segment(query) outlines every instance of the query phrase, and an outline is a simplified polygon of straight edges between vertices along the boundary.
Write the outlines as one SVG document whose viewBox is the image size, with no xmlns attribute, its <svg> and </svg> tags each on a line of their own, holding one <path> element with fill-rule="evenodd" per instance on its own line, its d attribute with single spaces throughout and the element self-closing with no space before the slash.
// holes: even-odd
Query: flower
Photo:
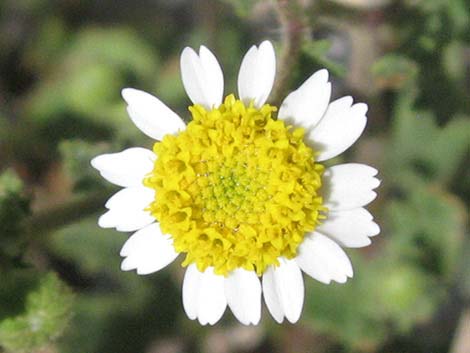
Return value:
<svg viewBox="0 0 470 353">
<path fill-rule="evenodd" d="M 123 271 L 136 270 L 138 274 L 148 274 L 160 270 L 175 260 L 179 254 L 184 254 L 183 306 L 190 319 L 198 319 L 201 324 L 215 324 L 222 316 L 228 304 L 237 319 L 244 324 L 257 324 L 260 320 L 262 294 L 269 311 L 279 324 L 284 318 L 293 323 L 299 319 L 304 301 L 303 272 L 326 285 L 332 281 L 343 283 L 354 274 L 350 261 L 342 247 L 360 248 L 370 244 L 370 237 L 379 233 L 379 227 L 364 207 L 377 196 L 373 189 L 379 185 L 376 169 L 363 164 L 341 164 L 326 168 L 319 163 L 341 154 L 358 139 L 366 125 L 367 104 L 354 102 L 349 96 L 330 102 L 331 88 L 326 70 L 317 71 L 298 88 L 287 96 L 279 109 L 265 103 L 272 88 L 275 75 L 275 54 L 271 42 L 265 41 L 258 47 L 252 46 L 243 59 L 238 78 L 239 100 L 232 93 L 223 100 L 223 74 L 215 56 L 203 45 L 198 52 L 186 47 L 181 54 L 181 70 L 184 87 L 194 105 L 188 107 L 193 120 L 186 125 L 180 117 L 153 95 L 128 87 L 122 91 L 130 118 L 141 131 L 157 141 L 151 150 L 138 147 L 96 157 L 90 162 L 105 179 L 124 188 L 108 199 L 105 207 L 109 210 L 99 218 L 99 226 L 125 232 L 136 231 L 126 242 L 121 251 Z"/>
</svg>

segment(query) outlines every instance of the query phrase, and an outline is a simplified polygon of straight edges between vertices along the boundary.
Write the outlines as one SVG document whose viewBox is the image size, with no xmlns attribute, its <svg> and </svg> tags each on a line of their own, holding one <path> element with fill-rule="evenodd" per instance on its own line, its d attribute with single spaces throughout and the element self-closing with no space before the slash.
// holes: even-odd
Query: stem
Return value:
<svg viewBox="0 0 470 353">
<path fill-rule="evenodd" d="M 304 34 L 308 32 L 308 22 L 305 14 L 306 10 L 298 1 L 286 0 L 276 0 L 276 7 L 278 14 L 282 32 L 282 50 L 280 59 L 277 68 L 276 80 L 271 97 L 271 101 L 273 105 L 279 106 L 282 99 L 286 96 L 289 86 L 292 72 L 297 64 L 303 40 Z"/>
<path fill-rule="evenodd" d="M 58 206 L 40 210 L 26 219 L 25 222 L 26 229 L 30 230 L 32 235 L 56 229 L 62 226 L 72 223 L 96 212 L 103 207 L 104 203 L 109 196 L 109 190 L 105 190 L 74 198 Z"/>
</svg>

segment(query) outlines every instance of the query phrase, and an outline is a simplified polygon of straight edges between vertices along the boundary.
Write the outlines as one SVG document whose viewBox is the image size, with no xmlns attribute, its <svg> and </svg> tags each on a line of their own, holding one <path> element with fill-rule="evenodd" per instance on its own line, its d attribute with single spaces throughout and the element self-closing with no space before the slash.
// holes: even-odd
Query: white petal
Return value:
<svg viewBox="0 0 470 353">
<path fill-rule="evenodd" d="M 122 189 L 109 198 L 105 205 L 106 208 L 112 210 L 121 210 L 125 212 L 127 211 L 142 210 L 149 206 L 150 203 L 154 200 L 155 196 L 155 191 L 152 189 L 147 187 L 141 186 L 130 187 Z"/>
<path fill-rule="evenodd" d="M 270 266 L 263 275 L 263 292 L 268 309 L 275 320 L 280 323 L 283 321 L 283 316 L 285 316 L 289 322 L 293 323 L 297 322 L 300 317 L 303 305 L 304 297 L 304 284 L 301 272 L 298 266 L 294 260 L 288 260 L 284 258 L 279 258 L 280 266 Z"/>
<path fill-rule="evenodd" d="M 212 325 L 219 321 L 223 314 L 227 305 L 224 288 L 224 276 L 214 275 L 213 268 L 207 268 L 205 272 L 201 273 L 194 264 L 191 264 L 186 271 L 183 283 L 183 306 L 189 318 L 193 320 L 197 318 L 201 325 L 211 324 Z"/>
<path fill-rule="evenodd" d="M 332 280 L 341 283 L 347 282 L 347 277 L 353 277 L 353 271 L 351 263 L 348 257 L 337 243 L 320 233 L 315 232 L 305 236 L 303 242 L 299 247 L 297 256 L 295 259 L 302 270 L 310 276 L 324 283 L 329 284 Z"/>
<path fill-rule="evenodd" d="M 168 235 L 162 234 L 159 225 L 154 223 L 134 233 L 125 243 L 120 253 L 121 256 L 126 257 L 122 262 L 121 269 L 125 271 L 136 269 L 138 274 L 144 275 L 158 271 L 173 262 L 179 254 L 174 250 L 172 238 Z"/>
<path fill-rule="evenodd" d="M 284 311 L 281 305 L 279 297 L 277 294 L 276 283 L 274 275 L 274 271 L 270 266 L 263 275 L 262 282 L 262 289 L 264 298 L 269 311 L 277 323 L 282 323 L 284 319 Z"/>
<path fill-rule="evenodd" d="M 125 188 L 119 191 L 110 198 L 104 206 L 110 210 L 99 218 L 98 225 L 104 228 L 115 228 L 119 231 L 134 231 L 142 228 L 154 222 L 155 218 L 149 213 L 151 212 L 145 210 L 155 198 L 155 191 L 149 188 L 142 186 L 133 187 Z"/>
<path fill-rule="evenodd" d="M 142 186 L 144 178 L 148 173 L 152 171 L 156 157 L 152 151 L 142 148 L 136 147 L 134 148 L 130 148 L 118 153 L 104 154 L 98 156 L 91 160 L 91 165 L 100 172 L 103 177 L 110 182 L 123 187 L 134 186 Z"/>
<path fill-rule="evenodd" d="M 380 181 L 374 177 L 378 172 L 375 168 L 362 164 L 351 163 L 334 166 L 326 169 L 323 178 L 322 194 L 325 206 L 334 211 L 345 210 L 361 207 L 369 203 L 376 198 L 377 194 L 372 190 L 376 188 L 380 185 Z"/>
<path fill-rule="evenodd" d="M 126 88 L 121 91 L 122 96 L 128 105 L 127 110 L 130 117 L 136 126 L 146 135 L 156 140 L 160 140 L 167 134 L 174 134 L 181 130 L 185 129 L 185 124 L 180 117 L 157 98 L 149 93 L 139 90 L 131 88 Z"/>
<path fill-rule="evenodd" d="M 228 304 L 236 318 L 244 325 L 254 324 L 255 325 L 259 323 L 261 315 L 261 284 L 255 272 L 242 269 L 236 269 L 229 274 L 225 281 L 225 291 Z"/>
<path fill-rule="evenodd" d="M 215 56 L 205 46 L 200 46 L 199 55 L 191 48 L 187 47 L 182 52 L 180 64 L 183 84 L 189 97 L 194 104 L 199 104 L 203 106 L 207 109 L 211 109 L 220 105 L 223 97 L 223 88 L 224 82 L 222 70 Z"/>
<path fill-rule="evenodd" d="M 198 297 L 200 282 L 201 273 L 199 272 L 194 264 L 188 266 L 184 277 L 182 291 L 183 306 L 187 315 L 189 319 L 194 320 L 198 317 Z"/>
<path fill-rule="evenodd" d="M 366 114 L 367 110 L 367 105 L 363 103 L 359 103 L 352 105 L 353 101 L 351 97 L 347 96 L 336 100 L 329 105 L 324 116 L 313 130 L 307 135 L 307 139 L 316 152 L 318 152 L 317 160 L 322 161 L 332 158 L 340 154 L 350 147 L 361 135 L 365 127 L 367 120 Z"/>
<path fill-rule="evenodd" d="M 273 46 L 269 41 L 263 41 L 258 49 L 256 46 L 252 46 L 243 58 L 238 77 L 238 90 L 240 99 L 247 105 L 252 101 L 254 101 L 254 106 L 260 108 L 266 101 L 271 91 L 273 86 L 276 68 L 275 54 Z"/>
<path fill-rule="evenodd" d="M 355 209 L 340 211 L 332 211 L 328 212 L 327 219 L 320 225 L 316 228 L 320 233 L 324 234 L 338 242 L 341 246 L 356 248 L 367 246 L 371 243 L 370 237 L 379 234 L 380 230 L 379 226 L 374 222 L 371 214 L 365 208 L 355 208 Z"/>
<path fill-rule="evenodd" d="M 278 118 L 285 120 L 288 124 L 309 129 L 317 125 L 327 109 L 331 94 L 331 83 L 328 82 L 328 72 L 325 68 L 315 73 L 308 79 L 296 90 L 292 92 L 286 97 L 281 106 L 279 111 Z"/>
<path fill-rule="evenodd" d="M 142 212 L 129 214 L 125 214 L 116 212 L 110 210 L 101 216 L 98 221 L 98 225 L 103 228 L 116 228 L 117 231 L 125 232 L 129 232 L 133 231 L 138 230 L 154 222 L 155 218 L 149 214 Z"/>
</svg>

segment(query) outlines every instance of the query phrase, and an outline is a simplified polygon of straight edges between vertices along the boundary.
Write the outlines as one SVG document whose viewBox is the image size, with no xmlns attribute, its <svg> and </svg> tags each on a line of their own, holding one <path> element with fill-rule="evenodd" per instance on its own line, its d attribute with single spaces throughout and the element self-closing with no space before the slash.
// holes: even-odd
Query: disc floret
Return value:
<svg viewBox="0 0 470 353">
<path fill-rule="evenodd" d="M 278 264 L 278 257 L 293 258 L 306 232 L 312 231 L 319 222 L 325 209 L 318 192 L 324 167 L 314 161 L 314 151 L 303 142 L 304 129 L 286 126 L 284 122 L 273 117 L 276 108 L 267 104 L 258 109 L 251 104 L 248 106 L 230 94 L 218 108 L 208 110 L 198 104 L 189 108 L 193 118 L 185 130 L 176 135 L 166 135 L 161 142 L 154 143 L 154 152 L 158 156 L 153 171 L 144 179 L 144 184 L 156 191 L 156 197 L 149 207 L 150 211 L 159 222 L 163 233 L 170 234 L 176 251 L 187 254 L 183 265 L 195 263 L 201 272 L 212 265 L 216 274 L 226 275 L 237 267 L 256 271 L 260 276 L 269 265 Z"/>
</svg>

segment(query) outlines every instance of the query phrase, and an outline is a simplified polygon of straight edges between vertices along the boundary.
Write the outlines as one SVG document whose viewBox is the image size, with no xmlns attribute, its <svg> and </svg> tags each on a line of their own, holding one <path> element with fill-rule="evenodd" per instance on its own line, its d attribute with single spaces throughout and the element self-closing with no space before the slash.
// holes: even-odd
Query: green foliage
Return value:
<svg viewBox="0 0 470 353">
<path fill-rule="evenodd" d="M 254 7 L 258 2 L 254 0 L 224 0 L 222 1 L 229 4 L 234 7 L 233 8 L 237 14 L 239 16 L 243 18 L 243 17 L 247 17 L 251 15 Z"/>
<path fill-rule="evenodd" d="M 383 239 L 380 257 L 374 256 L 363 259 L 355 255 L 352 260 L 356 274 L 353 280 L 344 285 L 325 286 L 317 283 L 310 284 L 311 301 L 307 301 L 307 313 L 313 326 L 335 337 L 353 350 L 375 350 L 393 332 L 402 334 L 409 332 L 414 325 L 425 322 L 434 314 L 445 293 L 444 283 L 450 283 L 458 270 L 463 255 L 465 220 L 465 208 L 456 198 L 429 186 L 406 188 L 406 197 L 393 200 L 386 208 L 385 227 L 387 239 Z"/>
<path fill-rule="evenodd" d="M 428 112 L 418 111 L 412 108 L 413 93 L 406 89 L 396 107 L 396 117 L 393 129 L 393 140 L 391 141 L 388 158 L 389 166 L 394 169 L 389 171 L 398 182 L 401 177 L 405 178 L 411 173 L 421 178 L 425 181 L 433 181 L 445 184 L 449 183 L 466 154 L 470 146 L 470 121 L 469 117 L 458 116 L 442 129 L 437 126 L 434 116 Z"/>
<path fill-rule="evenodd" d="M 110 151 L 109 145 L 104 143 L 97 144 L 89 143 L 79 139 L 75 139 L 71 140 L 65 140 L 60 143 L 59 148 L 62 158 L 66 174 L 72 182 L 75 190 L 82 191 L 90 189 L 103 184 L 103 180 L 96 171 L 90 167 L 90 160 L 96 156 Z"/>
<path fill-rule="evenodd" d="M 58 279 L 56 275 L 51 273 L 45 276 L 40 280 L 39 287 L 28 295 L 26 299 L 26 304 L 25 313 L 16 317 L 6 319 L 0 322 L 0 344 L 7 352 L 26 353 L 37 351 L 58 338 L 64 330 L 70 318 L 73 300 L 73 296 L 67 287 Z"/>
<path fill-rule="evenodd" d="M 101 347 L 103 351 L 110 351 L 112 346 L 113 352 L 127 352 L 126 342 L 133 341 L 132 349 L 138 350 L 138 347 L 145 345 L 146 341 L 136 342 L 134 335 L 140 335 L 146 330 L 158 335 L 167 333 L 171 327 L 168 323 L 175 315 L 175 311 L 182 313 L 180 293 L 171 280 L 167 273 L 159 273 L 153 276 L 137 276 L 133 273 L 121 272 L 119 252 L 127 236 L 110 229 L 101 229 L 96 226 L 95 216 L 64 227 L 53 234 L 49 244 L 49 250 L 61 255 L 63 261 L 75 264 L 78 273 L 90 281 L 100 278 L 112 284 L 110 288 L 100 288 L 88 293 L 83 293 L 77 297 L 74 313 L 67 336 L 61 340 L 61 352 L 91 352 Z M 113 341 L 102 336 L 104 330 L 113 336 Z M 124 331 L 114 334 L 117 325 Z M 114 342 L 123 342 L 124 345 L 116 346 Z"/>
<path fill-rule="evenodd" d="M 101 63 L 109 65 L 116 70 L 135 75 L 136 79 L 143 80 L 154 74 L 158 60 L 157 54 L 145 41 L 132 30 L 124 28 L 97 28 L 91 27 L 80 31 L 64 55 L 65 62 L 80 69 L 86 63 L 92 64 Z"/>
<path fill-rule="evenodd" d="M 316 329 L 329 334 L 346 345 L 350 351 L 374 351 L 385 340 L 392 330 L 398 333 L 405 333 L 418 322 L 423 322 L 430 317 L 443 294 L 427 274 L 408 264 L 392 260 L 388 257 L 374 257 L 370 260 L 361 259 L 360 256 L 354 256 L 353 261 L 356 273 L 354 279 L 343 285 L 337 284 L 326 286 L 320 283 L 309 281 L 307 287 L 307 293 L 311 294 L 306 302 L 305 313 L 309 319 L 308 324 Z"/>
<path fill-rule="evenodd" d="M 21 269 L 15 268 L 8 271 L 1 271 L 2 280 L 2 284 L 0 287 L 0 300 L 2 304 L 0 308 L 0 322 L 6 318 L 16 316 L 23 313 L 25 304 L 24 300 L 29 292 L 33 291 L 38 285 L 38 281 L 39 279 L 36 271 L 28 269 Z M 10 294 L 15 292 L 15 295 Z"/>
<path fill-rule="evenodd" d="M 120 270 L 120 250 L 129 235 L 96 226 L 99 213 L 105 211 L 102 193 L 111 195 L 113 190 L 89 164 L 96 155 L 135 146 L 151 147 L 153 141 L 145 137 L 129 119 L 119 90 L 128 86 L 151 91 L 186 120 L 189 101 L 181 84 L 179 54 L 184 47 L 206 45 L 215 51 L 224 71 L 225 94 L 235 92 L 241 56 L 249 46 L 269 37 L 280 53 L 283 30 L 270 6 L 278 1 L 222 0 L 223 5 L 211 2 L 165 1 L 138 3 L 126 0 L 107 7 L 100 2 L 0 1 L 0 87 L 0 311 L 0 352 L 57 351 L 63 353 L 119 353 L 159 351 L 161 341 L 182 341 L 184 352 L 199 352 L 232 323 L 230 314 L 217 328 L 200 326 L 187 318 L 181 303 L 181 283 L 184 271 L 176 265 L 154 275 L 142 276 Z M 365 249 L 346 249 L 354 268 L 354 277 L 345 284 L 325 285 L 306 278 L 307 292 L 304 311 L 298 326 L 275 326 L 264 309 L 261 331 L 266 333 L 260 346 L 251 350 L 284 352 L 299 337 L 298 333 L 321 337 L 322 344 L 295 351 L 371 353 L 400 352 L 429 353 L 429 346 L 420 346 L 413 337 L 416 327 L 431 328 L 438 332 L 450 332 L 456 324 L 452 313 L 460 308 L 458 298 L 470 299 L 470 246 L 467 223 L 470 196 L 469 151 L 470 137 L 469 52 L 470 40 L 470 2 L 466 0 L 403 0 L 386 7 L 352 9 L 345 0 L 340 7 L 328 0 L 316 2 L 305 14 L 306 24 L 300 58 L 290 77 L 292 82 L 303 82 L 314 70 L 326 67 L 334 81 L 332 100 L 347 94 L 369 105 L 368 124 L 364 138 L 332 163 L 357 162 L 377 166 L 382 183 L 371 210 L 383 232 Z M 433 353 L 448 352 L 449 337 L 435 339 L 440 346 L 432 346 Z M 55 270 L 74 289 L 75 295 L 54 274 L 38 275 L 45 267 Z M 454 311 L 442 306 L 451 301 Z M 294 335 L 275 335 L 282 330 Z"/>
<path fill-rule="evenodd" d="M 0 234 L 2 235 L 0 238 L 0 271 L 3 266 L 7 266 L 9 262 L 19 256 L 24 250 L 25 246 L 24 231 L 22 227 L 22 221 L 29 213 L 29 200 L 24 191 L 24 185 L 14 171 L 10 169 L 0 174 Z"/>
<path fill-rule="evenodd" d="M 419 87 L 416 105 L 425 109 L 431 109 L 436 115 L 439 122 L 447 121 L 456 114 L 463 113 L 468 114 L 469 107 L 468 90 L 464 88 L 466 84 L 465 69 L 460 63 L 466 58 L 462 51 L 454 50 L 459 45 L 468 45 L 470 41 L 470 15 L 467 10 L 470 4 L 467 0 L 444 1 L 440 0 L 430 1 L 407 1 L 402 4 L 393 22 L 397 29 L 399 46 L 396 51 L 419 64 L 419 72 L 417 83 Z M 441 102 L 445 96 L 445 103 Z M 453 51 L 454 55 L 448 55 Z M 460 65 L 460 71 L 456 71 Z M 413 17 L 413 21 L 408 20 Z"/>
<path fill-rule="evenodd" d="M 431 274 L 450 280 L 455 273 L 461 253 L 464 239 L 465 219 L 465 208 L 458 199 L 434 187 L 415 186 L 413 190 L 408 190 L 405 199 L 393 200 L 387 208 L 387 214 L 388 226 L 393 232 L 395 239 L 391 246 L 395 254 L 400 254 L 400 258 L 413 262 L 418 266 L 426 270 Z"/>
<path fill-rule="evenodd" d="M 418 111 L 414 108 L 416 93 L 416 64 L 401 56 L 390 55 L 381 59 L 373 69 L 376 76 L 394 83 L 385 86 L 399 90 L 390 139 L 380 174 L 384 179 L 387 204 L 384 210 L 382 226 L 385 236 L 379 256 L 369 255 L 363 258 L 357 255 L 352 258 L 356 274 L 353 280 L 344 285 L 325 286 L 315 283 L 308 285 L 313 300 L 307 302 L 307 314 L 311 326 L 329 334 L 345 344 L 350 351 L 375 351 L 391 333 L 406 334 L 416 325 L 428 321 L 436 311 L 446 292 L 446 288 L 459 271 L 465 243 L 466 210 L 461 201 L 445 189 L 451 184 L 470 147 L 470 119 L 456 116 L 444 128 L 437 126 L 433 113 Z"/>
<path fill-rule="evenodd" d="M 321 40 L 309 41 L 305 43 L 302 48 L 303 53 L 308 57 L 314 61 L 318 66 L 326 68 L 330 71 L 336 76 L 343 77 L 346 75 L 346 68 L 340 63 L 336 62 L 332 60 L 327 56 L 332 44 L 331 41 L 324 39 L 326 40 Z"/>
<path fill-rule="evenodd" d="M 400 89 L 405 87 L 415 81 L 418 70 L 418 65 L 413 61 L 404 56 L 396 54 L 387 54 L 379 59 L 374 65 L 371 70 L 375 77 L 379 86 L 385 88 Z"/>
<path fill-rule="evenodd" d="M 468 11 L 468 0 L 454 0 L 450 1 L 446 0 L 406 0 L 405 2 L 409 7 L 417 9 L 424 14 L 430 17 L 431 21 L 434 20 L 433 16 L 445 15 L 448 19 L 452 29 L 460 33 L 461 32 L 467 31 L 470 24 L 470 14 Z"/>
<path fill-rule="evenodd" d="M 49 71 L 50 63 L 57 60 L 57 56 L 61 55 L 67 42 L 68 33 L 62 20 L 56 17 L 51 17 L 46 19 L 40 25 L 35 38 L 29 38 L 30 42 L 25 54 L 25 58 L 24 60 L 26 65 L 40 71 L 45 72 Z"/>
<path fill-rule="evenodd" d="M 79 271 L 88 275 L 95 275 L 100 272 L 104 271 L 108 271 L 114 274 L 119 274 L 120 257 L 118 256 L 120 248 L 124 241 L 123 236 L 111 229 L 101 229 L 96 227 L 96 216 L 77 223 L 72 224 L 57 231 L 52 236 L 50 244 L 51 250 L 59 254 L 68 261 L 75 263 L 79 266 Z"/>
<path fill-rule="evenodd" d="M 470 120 L 462 117 L 456 117 L 442 129 L 438 127 L 432 114 L 425 112 L 418 112 L 412 108 L 413 95 L 404 93 L 397 106 L 392 139 L 387 156 L 386 172 L 394 176 L 390 180 L 390 187 L 404 196 L 393 200 L 386 208 L 388 224 L 396 239 L 392 244 L 396 253 L 411 259 L 431 273 L 447 279 L 454 275 L 464 239 L 465 219 L 465 207 L 460 200 L 446 191 L 445 186 L 451 184 L 470 147 Z"/>
<path fill-rule="evenodd" d="M 137 81 L 142 82 L 148 81 L 157 75 L 156 69 L 158 62 L 157 55 L 151 47 L 131 30 L 124 28 L 108 28 L 88 27 L 71 36 L 67 35 L 68 45 L 59 54 L 51 60 L 56 63 L 54 71 L 50 71 L 48 66 L 43 68 L 44 62 L 40 61 L 35 64 L 34 57 L 43 60 L 43 56 L 36 53 L 45 49 L 37 45 L 32 48 L 30 62 L 43 70 L 45 75 L 44 80 L 37 85 L 31 95 L 27 106 L 26 113 L 34 121 L 41 125 L 59 120 L 68 120 L 72 117 L 88 124 L 93 124 L 98 127 L 112 128 L 118 136 L 125 138 L 136 136 L 132 124 L 126 116 L 125 107 L 119 94 L 122 88 Z M 61 27 L 52 21 L 52 30 L 44 31 L 39 38 L 39 42 L 57 42 L 56 36 L 60 36 Z M 79 133 L 83 128 L 82 137 L 89 131 L 81 122 L 74 132 Z"/>
<path fill-rule="evenodd" d="M 10 197 L 8 196 L 16 195 L 20 194 L 23 190 L 23 182 L 21 181 L 13 170 L 7 170 L 0 175 L 0 197 L 5 198 Z"/>
</svg>

